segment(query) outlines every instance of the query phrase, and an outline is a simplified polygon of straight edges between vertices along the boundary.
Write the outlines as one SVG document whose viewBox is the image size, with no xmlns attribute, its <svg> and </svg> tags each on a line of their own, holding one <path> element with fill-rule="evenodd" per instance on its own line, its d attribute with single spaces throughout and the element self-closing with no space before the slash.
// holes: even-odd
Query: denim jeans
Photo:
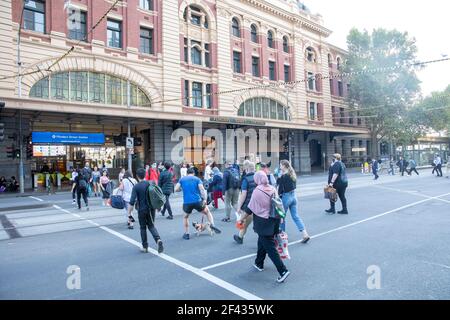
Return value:
<svg viewBox="0 0 450 320">
<path fill-rule="evenodd" d="M 299 231 L 301 232 L 305 230 L 305 228 L 304 224 L 302 220 L 299 216 L 298 213 L 297 202 L 297 198 L 294 190 L 290 192 L 282 194 L 282 201 L 284 209 L 287 215 L 288 209 L 290 212 L 291 216 Z M 286 217 L 281 225 L 280 223 L 280 229 L 284 231 L 285 231 L 285 223 Z"/>
</svg>

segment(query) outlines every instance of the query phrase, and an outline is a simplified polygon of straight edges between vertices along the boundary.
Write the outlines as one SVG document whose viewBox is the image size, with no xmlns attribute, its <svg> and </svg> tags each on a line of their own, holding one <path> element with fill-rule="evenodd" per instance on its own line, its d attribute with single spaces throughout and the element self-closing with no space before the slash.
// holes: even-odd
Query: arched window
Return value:
<svg viewBox="0 0 450 320">
<path fill-rule="evenodd" d="M 128 105 L 128 100 L 127 88 L 129 82 L 130 90 L 129 102 L 131 106 L 150 106 L 150 100 L 142 89 L 135 84 L 124 79 L 101 73 L 80 71 L 54 73 L 40 80 L 31 88 L 29 98 L 39 98 L 53 100 L 57 100 L 79 102 L 83 102 L 120 105 Z"/>
<path fill-rule="evenodd" d="M 251 41 L 255 43 L 258 43 L 258 41 L 257 28 L 255 24 L 252 24 L 251 27 Z"/>
<path fill-rule="evenodd" d="M 270 48 L 274 48 L 274 38 L 273 33 L 272 31 L 268 31 L 267 36 L 268 45 Z"/>
<path fill-rule="evenodd" d="M 289 41 L 286 35 L 285 37 L 284 35 L 283 40 L 283 51 L 287 53 L 289 53 Z"/>
<path fill-rule="evenodd" d="M 308 47 L 306 50 L 306 57 L 307 61 L 315 63 L 317 62 L 316 54 L 315 50 L 311 47 Z"/>
<path fill-rule="evenodd" d="M 183 17 L 185 21 L 186 22 L 190 21 L 191 24 L 208 29 L 209 25 L 208 22 L 207 15 L 203 9 L 199 7 L 194 5 L 187 6 L 184 12 Z"/>
<path fill-rule="evenodd" d="M 332 56 L 329 52 L 328 57 L 328 66 L 331 67 L 332 67 Z"/>
<path fill-rule="evenodd" d="M 291 119 L 290 114 L 287 108 L 282 104 L 275 100 L 269 98 L 261 97 L 255 97 L 247 100 L 241 104 L 238 110 L 238 116 L 243 116 L 247 117 L 268 119 L 277 120 L 290 121 Z"/>
<path fill-rule="evenodd" d="M 232 32 L 233 36 L 241 38 L 240 26 L 238 20 L 235 18 L 233 18 L 232 21 Z"/>
<path fill-rule="evenodd" d="M 342 65 L 341 64 L 341 59 L 339 56 L 337 59 L 337 69 L 340 70 L 341 70 Z"/>
</svg>

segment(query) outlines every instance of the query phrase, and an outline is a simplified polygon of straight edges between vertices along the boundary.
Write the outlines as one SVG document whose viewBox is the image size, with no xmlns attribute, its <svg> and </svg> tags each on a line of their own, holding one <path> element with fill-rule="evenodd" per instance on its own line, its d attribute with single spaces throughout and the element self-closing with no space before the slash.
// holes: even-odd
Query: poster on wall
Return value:
<svg viewBox="0 0 450 320">
<path fill-rule="evenodd" d="M 33 145 L 33 157 L 54 157 L 65 156 L 66 154 L 66 146 L 50 145 L 45 146 Z"/>
</svg>

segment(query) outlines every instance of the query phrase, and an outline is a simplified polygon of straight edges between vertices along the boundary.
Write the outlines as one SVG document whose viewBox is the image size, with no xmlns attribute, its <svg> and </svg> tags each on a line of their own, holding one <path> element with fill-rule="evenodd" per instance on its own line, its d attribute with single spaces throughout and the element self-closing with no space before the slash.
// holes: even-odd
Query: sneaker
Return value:
<svg viewBox="0 0 450 320">
<path fill-rule="evenodd" d="M 188 240 L 190 239 L 190 237 L 188 233 L 186 233 L 183 235 L 183 239 Z"/>
<path fill-rule="evenodd" d="M 163 212 L 160 213 L 162 214 L 160 215 L 165 216 L 165 213 Z"/>
<path fill-rule="evenodd" d="M 72 204 L 76 204 L 76 200 L 73 199 Z"/>
<path fill-rule="evenodd" d="M 233 237 L 235 241 L 239 244 L 243 244 L 243 238 L 239 237 L 238 235 L 234 235 Z"/>
<path fill-rule="evenodd" d="M 262 267 L 257 266 L 259 265 L 253 264 L 253 267 L 260 272 L 264 271 L 264 268 Z"/>
<path fill-rule="evenodd" d="M 173 215 L 172 217 L 171 215 L 166 218 L 166 219 L 171 220 L 173 220 Z"/>
<path fill-rule="evenodd" d="M 286 270 L 277 278 L 277 282 L 280 283 L 284 282 L 286 279 L 290 274 L 291 273 L 287 270 Z"/>
<path fill-rule="evenodd" d="M 157 247 L 158 253 L 162 253 L 164 251 L 163 244 L 162 240 L 158 240 L 157 244 L 158 248 Z"/>
<path fill-rule="evenodd" d="M 131 225 L 129 225 L 128 228 L 129 229 L 131 230 L 135 228 Z"/>
<path fill-rule="evenodd" d="M 342 210 L 337 212 L 339 214 L 348 214 L 348 211 L 346 210 Z"/>
<path fill-rule="evenodd" d="M 330 214 L 335 214 L 336 212 L 336 211 L 332 209 L 329 209 L 324 211 L 327 213 Z"/>
<path fill-rule="evenodd" d="M 229 218 L 224 218 L 220 221 L 225 222 L 229 222 L 232 220 Z"/>
<path fill-rule="evenodd" d="M 142 248 L 141 251 L 143 253 L 148 253 L 148 248 Z"/>
<path fill-rule="evenodd" d="M 302 244 L 306 244 L 311 238 L 308 236 L 304 238 L 303 238 L 301 242 Z"/>
<path fill-rule="evenodd" d="M 212 225 L 210 227 L 216 234 L 220 234 L 221 232 L 221 230 L 220 230 L 216 227 Z"/>
</svg>

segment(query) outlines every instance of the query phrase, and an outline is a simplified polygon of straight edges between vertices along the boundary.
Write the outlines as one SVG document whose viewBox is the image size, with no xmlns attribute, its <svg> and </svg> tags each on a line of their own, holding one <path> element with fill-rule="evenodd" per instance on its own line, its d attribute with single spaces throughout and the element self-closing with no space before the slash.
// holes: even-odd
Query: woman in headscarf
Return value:
<svg viewBox="0 0 450 320">
<path fill-rule="evenodd" d="M 224 203 L 223 192 L 223 175 L 217 167 L 214 167 L 212 170 L 213 177 L 212 181 L 209 185 L 209 189 L 212 193 L 212 195 L 214 203 L 214 208 L 218 210 L 218 199 L 221 199 Z"/>
<path fill-rule="evenodd" d="M 290 273 L 282 261 L 275 245 L 274 236 L 279 232 L 280 226 L 280 219 L 270 217 L 272 195 L 277 194 L 276 189 L 270 185 L 267 176 L 263 171 L 259 171 L 254 176 L 254 180 L 257 186 L 253 192 L 248 207 L 253 212 L 254 230 L 258 235 L 258 247 L 257 256 L 255 260 L 254 267 L 261 272 L 264 270 L 264 261 L 267 254 L 276 267 L 279 273 L 279 277 L 277 278 L 277 282 L 281 283 L 288 277 Z"/>
</svg>

